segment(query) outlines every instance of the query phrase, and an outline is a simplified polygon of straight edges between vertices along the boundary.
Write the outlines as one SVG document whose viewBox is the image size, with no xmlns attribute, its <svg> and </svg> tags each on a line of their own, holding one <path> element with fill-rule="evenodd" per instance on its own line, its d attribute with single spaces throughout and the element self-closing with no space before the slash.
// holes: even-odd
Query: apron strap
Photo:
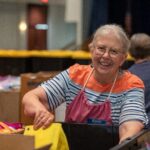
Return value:
<svg viewBox="0 0 150 150">
<path fill-rule="evenodd" d="M 82 89 L 81 88 L 82 92 L 84 90 L 86 85 L 90 78 L 94 70 L 94 69 L 93 67 L 89 74 L 86 80 Z"/>
<path fill-rule="evenodd" d="M 113 84 L 111 88 L 108 96 L 107 99 L 109 99 L 111 94 L 112 94 L 112 91 L 115 85 L 119 72 L 118 71 L 113 82 Z"/>
</svg>

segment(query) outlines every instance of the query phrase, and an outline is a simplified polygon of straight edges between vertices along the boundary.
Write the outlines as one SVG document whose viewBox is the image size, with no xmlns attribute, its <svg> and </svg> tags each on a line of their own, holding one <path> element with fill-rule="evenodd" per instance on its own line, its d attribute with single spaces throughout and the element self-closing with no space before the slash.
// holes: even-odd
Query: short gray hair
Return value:
<svg viewBox="0 0 150 150">
<path fill-rule="evenodd" d="M 148 34 L 144 33 L 136 33 L 132 35 L 130 40 L 131 42 L 131 46 L 129 50 L 130 53 L 132 57 L 134 57 L 136 59 L 143 59 L 149 57 L 150 57 L 150 36 Z"/>
<path fill-rule="evenodd" d="M 111 32 L 115 33 L 114 34 L 122 44 L 122 48 L 123 52 L 127 53 L 129 49 L 130 45 L 130 41 L 126 33 L 122 27 L 116 24 L 108 24 L 101 26 L 98 28 L 94 34 L 93 41 L 94 41 L 97 36 L 102 36 L 107 34 Z"/>
</svg>

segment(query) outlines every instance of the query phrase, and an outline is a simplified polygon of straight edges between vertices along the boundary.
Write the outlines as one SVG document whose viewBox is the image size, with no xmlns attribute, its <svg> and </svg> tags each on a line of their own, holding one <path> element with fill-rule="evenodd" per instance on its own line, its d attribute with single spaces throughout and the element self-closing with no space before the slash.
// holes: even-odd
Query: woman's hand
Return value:
<svg viewBox="0 0 150 150">
<path fill-rule="evenodd" d="M 42 87 L 38 87 L 26 93 L 23 98 L 22 103 L 24 107 L 24 111 L 25 115 L 29 116 L 30 117 L 34 118 L 34 123 L 33 121 L 34 127 L 34 129 L 39 129 L 41 127 L 45 129 L 46 128 L 52 123 L 54 119 L 54 115 L 51 111 L 49 107 L 47 97 L 45 92 L 43 88 Z"/>
<path fill-rule="evenodd" d="M 48 125 L 49 127 L 52 122 L 53 122 L 54 118 L 54 114 L 50 112 L 45 109 L 39 109 L 41 110 L 38 109 L 35 115 L 34 120 L 34 128 L 35 130 L 40 128 L 41 127 L 44 129 L 48 127 Z"/>
</svg>

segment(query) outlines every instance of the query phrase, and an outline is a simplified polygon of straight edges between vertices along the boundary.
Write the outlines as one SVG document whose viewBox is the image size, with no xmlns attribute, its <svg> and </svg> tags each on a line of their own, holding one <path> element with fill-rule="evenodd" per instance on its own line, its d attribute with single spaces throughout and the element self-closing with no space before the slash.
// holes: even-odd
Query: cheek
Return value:
<svg viewBox="0 0 150 150">
<path fill-rule="evenodd" d="M 96 56 L 93 56 L 92 59 L 92 63 L 94 67 L 98 66 L 98 63 L 100 58 Z"/>
<path fill-rule="evenodd" d="M 93 58 L 95 58 L 99 57 L 99 53 L 98 55 L 97 51 L 93 50 L 92 52 L 91 50 L 91 54 Z"/>
<path fill-rule="evenodd" d="M 95 51 L 94 54 L 92 56 L 92 61 L 98 61 L 100 59 L 99 55 L 95 54 L 97 53 Z"/>
<path fill-rule="evenodd" d="M 100 55 L 95 49 L 94 54 L 96 56 L 100 56 Z"/>
<path fill-rule="evenodd" d="M 118 63 L 120 67 L 123 65 L 126 59 L 123 57 L 120 59 L 119 59 Z"/>
</svg>

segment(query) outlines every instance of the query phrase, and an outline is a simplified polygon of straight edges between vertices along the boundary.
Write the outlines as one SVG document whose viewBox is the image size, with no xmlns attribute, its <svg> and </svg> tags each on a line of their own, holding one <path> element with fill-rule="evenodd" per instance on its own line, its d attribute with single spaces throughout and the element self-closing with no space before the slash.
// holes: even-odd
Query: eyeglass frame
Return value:
<svg viewBox="0 0 150 150">
<path fill-rule="evenodd" d="M 94 49 L 96 49 L 99 54 L 100 55 L 104 55 L 106 52 L 110 55 L 109 56 L 114 58 L 115 57 L 116 58 L 119 54 L 123 54 L 124 52 L 119 50 L 115 48 L 108 48 L 107 46 L 103 45 L 96 46 L 93 44 L 92 44 Z"/>
</svg>

